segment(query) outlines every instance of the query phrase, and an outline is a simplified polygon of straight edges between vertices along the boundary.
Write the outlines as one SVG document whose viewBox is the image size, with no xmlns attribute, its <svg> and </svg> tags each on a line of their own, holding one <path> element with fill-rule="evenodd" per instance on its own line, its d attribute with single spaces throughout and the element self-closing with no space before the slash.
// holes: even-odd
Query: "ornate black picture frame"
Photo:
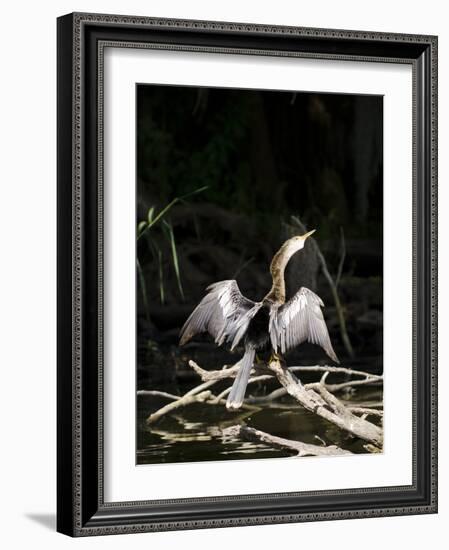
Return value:
<svg viewBox="0 0 449 550">
<path fill-rule="evenodd" d="M 427 513 L 437 512 L 437 142 L 437 37 L 430 36 L 179 20 L 76 13 L 58 18 L 58 407 L 58 473 L 57 530 L 72 536 L 79 536 L 291 522 Z M 265 56 L 300 56 L 310 58 L 410 64 L 413 71 L 413 230 L 414 234 L 413 267 L 413 483 L 409 486 L 269 494 L 245 495 L 228 497 L 182 498 L 174 500 L 154 501 L 150 492 L 146 501 L 105 503 L 103 495 L 103 266 L 102 262 L 103 226 L 102 131 L 103 49 L 105 43 L 125 47 L 143 47 Z"/>
</svg>

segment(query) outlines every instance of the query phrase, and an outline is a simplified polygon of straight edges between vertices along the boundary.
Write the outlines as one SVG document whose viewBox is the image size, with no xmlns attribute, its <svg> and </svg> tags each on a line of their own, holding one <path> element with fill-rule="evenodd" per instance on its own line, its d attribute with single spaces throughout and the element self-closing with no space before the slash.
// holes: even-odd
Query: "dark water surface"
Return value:
<svg viewBox="0 0 449 550">
<path fill-rule="evenodd" d="M 327 445 L 335 444 L 354 453 L 366 453 L 361 440 L 347 435 L 332 424 L 309 412 L 288 397 L 271 406 L 263 405 L 259 410 L 253 411 L 244 410 L 229 412 L 222 406 L 194 404 L 175 411 L 148 428 L 145 422 L 146 417 L 168 401 L 158 402 L 156 408 L 154 397 L 138 395 L 137 402 L 137 464 L 145 464 L 257 458 L 287 457 L 293 454 L 286 450 L 277 449 L 265 444 L 244 441 L 223 434 L 222 430 L 230 426 L 243 423 L 251 427 L 285 438 L 319 445 L 324 441 Z M 382 401 L 382 390 L 378 388 L 363 388 L 349 398 L 351 402 L 360 406 L 369 406 Z"/>
</svg>

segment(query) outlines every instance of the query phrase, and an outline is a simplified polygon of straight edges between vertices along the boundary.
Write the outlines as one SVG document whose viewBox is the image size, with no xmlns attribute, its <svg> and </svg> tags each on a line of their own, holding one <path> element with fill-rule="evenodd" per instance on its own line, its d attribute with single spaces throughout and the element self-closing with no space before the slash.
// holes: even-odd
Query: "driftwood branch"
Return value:
<svg viewBox="0 0 449 550">
<path fill-rule="evenodd" d="M 178 400 L 180 397 L 174 394 L 171 394 L 167 392 L 156 390 L 138 390 L 136 395 L 149 396 L 154 396 L 163 397 L 172 400 Z"/>
<path fill-rule="evenodd" d="M 374 409 L 374 408 L 351 406 L 346 407 L 354 414 L 360 414 L 364 417 L 371 416 L 383 417 L 383 412 L 382 410 Z"/>
<path fill-rule="evenodd" d="M 256 381 L 265 380 L 275 377 L 281 385 L 285 393 L 289 394 L 305 408 L 323 418 L 336 425 L 343 430 L 368 442 L 373 444 L 377 447 L 381 447 L 383 439 L 382 429 L 376 425 L 359 416 L 334 396 L 331 392 L 331 388 L 336 386 L 343 387 L 358 382 L 369 383 L 382 381 L 382 377 L 373 375 L 362 371 L 354 371 L 341 367 L 325 367 L 321 366 L 284 368 L 280 362 L 275 360 L 263 365 L 258 365 L 252 370 L 270 373 L 253 377 L 249 380 Z M 207 371 L 191 360 L 189 364 L 202 379 L 211 382 L 228 378 L 234 378 L 239 369 L 233 367 L 215 371 Z M 361 380 L 356 380 L 337 385 L 326 385 L 326 379 L 329 372 L 351 374 L 366 377 Z M 297 371 L 304 369 L 308 372 L 324 372 L 320 382 L 303 385 L 293 372 L 293 368 Z M 264 402 L 253 398 L 252 404 Z M 279 397 L 282 392 L 278 391 L 274 396 Z"/>
<path fill-rule="evenodd" d="M 183 407 L 193 403 L 204 402 L 208 400 L 211 396 L 211 392 L 208 390 L 197 394 L 189 395 L 184 395 L 183 397 L 171 402 L 155 412 L 149 416 L 146 420 L 147 424 L 151 424 L 155 422 L 165 415 L 172 412 L 181 407 Z"/>
<path fill-rule="evenodd" d="M 254 367 L 248 384 L 275 379 L 282 385 L 265 397 L 247 399 L 242 408 L 249 410 L 259 410 L 255 404 L 268 403 L 287 393 L 306 409 L 337 426 L 344 431 L 363 440 L 377 451 L 382 448 L 383 438 L 382 428 L 366 419 L 370 416 L 382 419 L 383 412 L 374 406 L 346 405 L 331 392 L 349 385 L 381 383 L 383 376 L 371 375 L 363 371 L 354 371 L 343 367 L 321 366 L 298 366 L 287 368 L 278 360 L 273 360 L 267 364 L 258 364 Z M 224 367 L 220 370 L 212 371 L 205 370 L 192 360 L 188 363 L 203 382 L 182 396 L 177 396 L 163 392 L 139 392 L 143 394 L 157 394 L 172 401 L 151 414 L 146 421 L 148 425 L 152 425 L 164 416 L 193 403 L 200 403 L 214 405 L 225 405 L 227 396 L 230 391 L 230 386 L 214 396 L 210 388 L 220 381 L 235 378 L 239 367 Z M 320 381 L 303 385 L 294 372 L 313 372 L 322 373 Z M 352 375 L 358 378 L 341 384 L 329 384 L 325 381 L 330 373 Z M 253 432 L 245 432 L 246 437 L 257 437 Z M 299 454 L 300 441 L 295 449 Z M 271 437 L 268 433 L 263 437 Z"/>
<path fill-rule="evenodd" d="M 365 372 L 342 367 L 316 365 L 314 366 L 292 366 L 288 368 L 292 372 L 316 372 L 340 374 L 361 377 L 361 380 L 351 380 L 336 384 L 330 384 L 326 383 L 326 387 L 329 391 L 334 392 L 350 387 L 383 383 L 383 376 L 379 375 L 375 375 Z M 238 366 L 226 367 L 220 370 L 209 371 L 200 367 L 196 362 L 190 360 L 188 364 L 200 377 L 204 382 L 217 381 L 229 378 L 235 378 L 239 368 Z M 261 363 L 254 367 L 254 371 L 264 373 L 256 378 L 251 379 L 252 382 L 269 380 L 275 376 L 267 367 L 267 365 Z M 287 391 L 279 389 L 278 393 L 274 394 L 271 399 L 280 397 L 286 395 Z M 307 389 L 316 389 L 316 383 L 311 383 L 304 386 Z M 260 397 L 260 403 L 268 400 L 268 396 Z M 254 398 L 255 403 L 259 398 Z"/>
<path fill-rule="evenodd" d="M 368 378 L 361 380 L 351 380 L 343 383 L 333 384 L 326 383 L 325 386 L 330 392 L 338 392 L 344 389 L 381 383 L 381 380 L 375 379 Z M 246 401 L 249 403 L 264 403 L 273 401 L 288 394 L 287 390 L 284 388 L 279 388 L 266 396 L 251 397 Z M 303 385 L 306 390 L 317 389 L 318 383 L 314 382 Z"/>
<path fill-rule="evenodd" d="M 239 368 L 238 364 L 230 367 L 226 365 L 220 370 L 210 371 L 201 368 L 195 361 L 191 360 L 188 363 L 191 368 L 198 374 L 203 381 L 207 381 L 212 380 L 216 381 L 221 380 L 228 378 L 234 378 L 238 372 Z"/>
<path fill-rule="evenodd" d="M 264 396 L 250 397 L 245 400 L 248 402 L 254 404 L 273 403 L 277 399 L 286 395 L 287 391 L 282 387 L 281 387 Z"/>
<path fill-rule="evenodd" d="M 326 365 L 315 365 L 311 366 L 292 366 L 288 368 L 293 372 L 297 371 L 304 372 L 326 372 L 340 374 L 347 374 L 352 376 L 356 376 L 369 377 L 373 379 L 382 380 L 383 377 L 380 375 L 374 375 L 366 372 L 343 367 L 338 367 Z"/>
<path fill-rule="evenodd" d="M 268 369 L 272 371 L 281 385 L 286 389 L 288 394 L 295 398 L 303 407 L 334 424 L 343 430 L 379 447 L 382 446 L 383 438 L 382 429 L 368 421 L 355 415 L 339 400 L 332 394 L 328 390 L 325 385 L 325 381 L 327 373 L 324 374 L 319 384 L 312 389 L 306 389 L 294 374 L 287 368 L 283 367 L 279 361 L 273 361 L 268 364 Z"/>
<path fill-rule="evenodd" d="M 274 447 L 296 452 L 298 456 L 328 456 L 351 455 L 351 452 L 340 448 L 334 445 L 326 446 L 321 446 L 283 438 L 249 427 L 243 424 L 231 426 L 222 430 L 222 435 L 227 436 L 236 437 L 248 441 L 267 444 Z"/>
<path fill-rule="evenodd" d="M 378 384 L 380 380 L 369 377 L 361 380 L 352 380 L 336 384 L 326 384 L 327 389 L 332 392 L 337 392 L 347 388 L 351 388 L 359 386 Z M 316 389 L 316 383 L 310 383 L 305 385 L 307 389 Z"/>
<path fill-rule="evenodd" d="M 171 402 L 156 411 L 147 417 L 146 421 L 147 425 L 153 424 L 159 420 L 164 416 L 171 413 L 177 409 L 196 403 L 201 403 L 213 405 L 224 405 L 226 402 L 224 398 L 229 393 L 230 388 L 226 389 L 217 396 L 212 393 L 209 389 L 220 380 L 227 377 L 235 376 L 236 370 L 224 368 L 222 371 L 214 371 L 217 375 L 210 377 L 202 377 L 203 383 L 195 387 L 183 395 L 179 396 L 154 390 L 139 390 L 138 395 L 155 395 L 173 400 Z M 248 384 L 271 378 L 269 374 L 250 378 Z M 200 372 L 208 373 L 193 362 L 188 363 L 199 375 Z M 259 408 L 250 404 L 244 403 L 241 408 L 252 411 L 259 410 Z M 220 373 L 226 373 L 228 376 L 220 376 Z M 191 363 L 195 365 L 194 369 Z"/>
</svg>

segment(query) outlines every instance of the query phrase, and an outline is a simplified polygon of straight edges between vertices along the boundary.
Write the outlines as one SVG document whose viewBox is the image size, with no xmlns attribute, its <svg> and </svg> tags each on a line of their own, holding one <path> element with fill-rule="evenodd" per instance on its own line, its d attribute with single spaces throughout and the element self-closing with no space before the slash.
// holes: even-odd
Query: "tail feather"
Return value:
<svg viewBox="0 0 449 550">
<path fill-rule="evenodd" d="M 240 364 L 240 368 L 235 379 L 226 403 L 227 409 L 235 410 L 240 408 L 243 402 L 251 370 L 253 366 L 255 354 L 255 350 L 251 348 L 247 348 L 243 357 L 239 362 Z"/>
</svg>

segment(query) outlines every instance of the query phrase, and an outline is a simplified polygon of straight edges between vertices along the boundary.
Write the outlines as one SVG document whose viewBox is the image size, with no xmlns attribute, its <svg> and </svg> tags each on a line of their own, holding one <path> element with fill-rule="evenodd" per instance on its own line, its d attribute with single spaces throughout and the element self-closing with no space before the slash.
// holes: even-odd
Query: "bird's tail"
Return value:
<svg viewBox="0 0 449 550">
<path fill-rule="evenodd" d="M 255 350 L 252 348 L 246 348 L 243 358 L 239 361 L 240 367 L 231 389 L 231 391 L 227 399 L 226 405 L 227 409 L 235 410 L 240 408 L 243 402 L 247 385 L 253 365 L 255 356 Z"/>
</svg>

